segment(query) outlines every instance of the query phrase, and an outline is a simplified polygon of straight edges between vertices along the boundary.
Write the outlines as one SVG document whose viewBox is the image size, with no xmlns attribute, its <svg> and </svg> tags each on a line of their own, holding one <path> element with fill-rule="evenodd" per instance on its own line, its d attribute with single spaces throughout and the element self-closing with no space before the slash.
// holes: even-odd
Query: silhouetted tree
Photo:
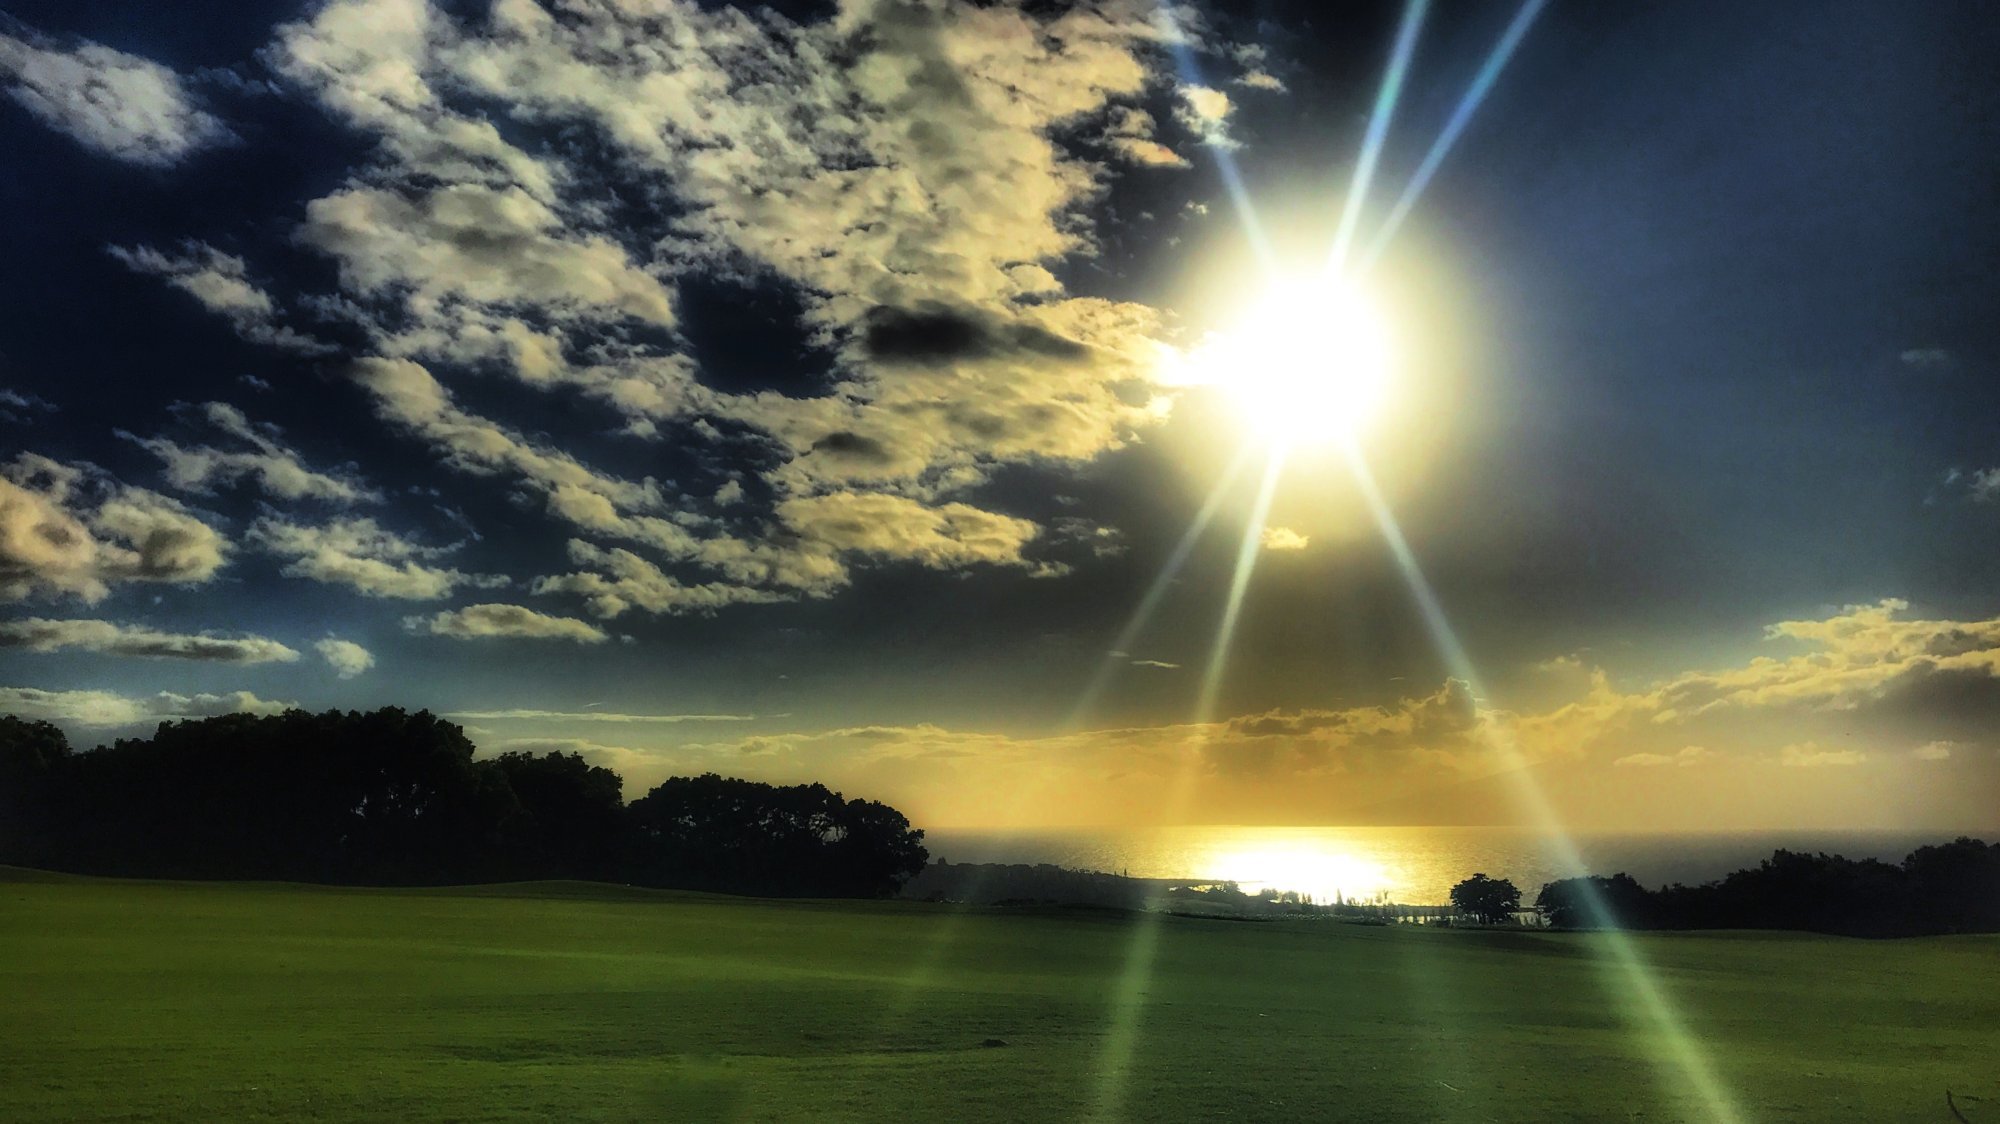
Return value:
<svg viewBox="0 0 2000 1124">
<path fill-rule="evenodd" d="M 1920 931 L 1934 933 L 2000 932 L 2000 844 L 1988 844 L 1963 836 L 1948 844 L 1921 847 L 1907 856 L 1901 866 L 1906 880 L 1912 920 Z"/>
<path fill-rule="evenodd" d="M 488 764 L 504 777 L 527 817 L 526 827 L 519 837 L 516 873 L 524 877 L 568 877 L 604 880 L 621 876 L 631 854 L 631 832 L 622 797 L 623 780 L 614 770 L 589 764 L 581 755 L 552 752 L 542 757 L 512 751 L 492 758 Z"/>
<path fill-rule="evenodd" d="M 1629 875 L 1621 872 L 1608 878 L 1593 876 L 1564 879 L 1544 884 L 1537 896 L 1534 909 L 1552 926 L 1560 928 L 1646 928 L 1652 925 L 1652 901 L 1650 893 Z"/>
<path fill-rule="evenodd" d="M 922 869 L 928 857 L 921 836 L 900 812 L 876 802 L 848 800 L 818 784 L 781 787 L 707 774 L 669 779 L 629 806 L 639 848 L 634 880 L 656 886 L 790 896 L 887 897 Z"/>
<path fill-rule="evenodd" d="M 1520 907 L 1521 893 L 1511 881 L 1504 879 L 1493 879 L 1482 873 L 1476 873 L 1469 878 L 1454 885 L 1450 892 L 1450 902 L 1457 913 L 1474 918 L 1484 923 L 1498 923 L 1506 921 Z"/>
<path fill-rule="evenodd" d="M 32 863 L 43 860 L 42 850 L 46 837 L 52 777 L 65 763 L 71 751 L 65 734 L 54 724 L 0 715 L 0 862 Z"/>
</svg>

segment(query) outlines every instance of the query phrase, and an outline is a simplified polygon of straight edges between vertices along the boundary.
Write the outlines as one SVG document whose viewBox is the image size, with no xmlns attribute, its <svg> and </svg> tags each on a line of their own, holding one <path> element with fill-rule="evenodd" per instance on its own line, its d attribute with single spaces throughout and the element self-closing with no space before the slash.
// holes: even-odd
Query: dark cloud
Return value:
<svg viewBox="0 0 2000 1124">
<path fill-rule="evenodd" d="M 927 300 L 907 307 L 880 306 L 870 311 L 862 322 L 860 338 L 868 357 L 883 363 L 931 364 L 995 358 L 1012 355 L 1025 355 L 1076 363 L 1090 356 L 1089 347 L 1036 325 L 1008 320 L 977 310 Z"/>
</svg>

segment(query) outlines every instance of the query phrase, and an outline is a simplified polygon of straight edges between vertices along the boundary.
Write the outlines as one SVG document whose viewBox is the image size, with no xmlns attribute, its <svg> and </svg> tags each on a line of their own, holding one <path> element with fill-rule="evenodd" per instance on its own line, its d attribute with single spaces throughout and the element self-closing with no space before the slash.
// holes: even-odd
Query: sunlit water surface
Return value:
<svg viewBox="0 0 2000 1124">
<path fill-rule="evenodd" d="M 1404 903 L 1443 903 L 1451 885 L 1477 871 L 1515 882 L 1529 904 L 1542 883 L 1564 876 L 1549 840 L 1529 829 L 1422 827 L 1284 827 L 1198 826 L 1161 829 L 1045 832 L 931 831 L 926 838 L 933 858 L 956 862 L 1043 863 L 1143 877 L 1236 882 L 1253 892 L 1268 888 L 1311 894 L 1319 900 L 1387 900 Z M 1628 873 L 1647 886 L 1706 881 L 1757 863 L 1779 848 L 1897 861 L 1917 846 L 1949 840 L 1954 832 L 1792 832 L 1669 834 L 1584 834 L 1574 837 L 1592 874 Z M 1992 839 L 2000 833 L 1972 831 L 1968 834 Z"/>
</svg>

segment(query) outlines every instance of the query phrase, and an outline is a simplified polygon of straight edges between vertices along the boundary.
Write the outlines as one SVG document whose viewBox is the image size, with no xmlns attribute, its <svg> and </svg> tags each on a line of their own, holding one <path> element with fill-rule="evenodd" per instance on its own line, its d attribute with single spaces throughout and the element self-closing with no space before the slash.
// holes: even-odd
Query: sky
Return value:
<svg viewBox="0 0 2000 1124">
<path fill-rule="evenodd" d="M 745 9 L 654 0 L 0 3 L 0 630 L 0 710 L 59 723 L 85 748 L 181 718 L 291 708 L 427 707 L 463 723 L 485 752 L 571 750 L 622 772 L 630 795 L 689 771 L 826 784 L 896 804 L 924 826 L 1564 823 L 1591 828 L 1994 828 L 2000 785 L 2000 82 L 1990 72 L 2000 29 L 1971 3 L 1448 4 L 1409 24 L 1403 6 L 853 3 Z M 1346 212 L 1354 218 L 1340 279 L 1368 323 L 1280 299 L 1324 276 Z M 1375 409 L 1314 393 L 1350 372 L 1367 331 L 1386 339 Z M 1246 421 L 1243 355 L 1277 374 L 1285 441 Z M 1401 97 L 1374 115 L 1392 68 Z"/>
</svg>

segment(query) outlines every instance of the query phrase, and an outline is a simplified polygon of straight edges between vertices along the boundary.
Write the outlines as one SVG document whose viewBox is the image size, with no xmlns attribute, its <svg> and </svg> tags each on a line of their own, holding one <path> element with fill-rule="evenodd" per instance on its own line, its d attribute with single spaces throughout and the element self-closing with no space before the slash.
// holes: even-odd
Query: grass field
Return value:
<svg viewBox="0 0 2000 1124">
<path fill-rule="evenodd" d="M 1136 1119 L 1516 1121 L 1712 1119 L 1713 1113 L 1665 1059 L 1672 1046 L 1611 985 L 1602 936 L 1137 918 L 1122 914 L 960 911 L 916 904 L 764 902 L 568 884 L 420 891 L 89 880 L 0 872 L 0 1120 L 911 1120 Z M 2000 938 L 1868 942 L 1794 935 L 1648 935 L 1635 941 L 1746 1121 L 1948 1121 L 1947 1087 L 1970 1121 L 2000 1120 Z M 1126 973 L 1128 949 L 1155 941 L 1150 971 Z"/>
</svg>

